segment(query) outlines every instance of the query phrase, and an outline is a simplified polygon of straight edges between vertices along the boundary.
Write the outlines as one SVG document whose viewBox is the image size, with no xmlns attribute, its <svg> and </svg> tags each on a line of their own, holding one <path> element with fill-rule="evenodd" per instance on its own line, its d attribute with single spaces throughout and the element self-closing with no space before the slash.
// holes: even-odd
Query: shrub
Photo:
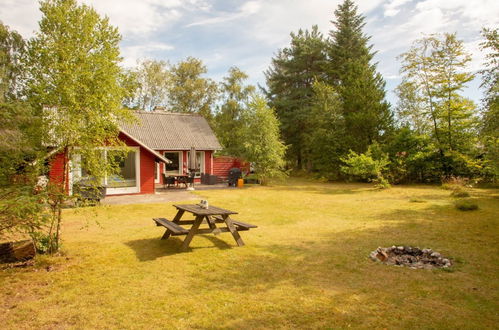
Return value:
<svg viewBox="0 0 499 330">
<path fill-rule="evenodd" d="M 476 210 L 478 209 L 478 205 L 473 201 L 469 199 L 460 199 L 455 202 L 455 206 L 458 210 L 465 211 L 469 211 Z"/>
<path fill-rule="evenodd" d="M 460 189 L 456 189 L 452 191 L 451 194 L 452 197 L 462 198 L 466 197 L 470 197 L 470 193 L 464 190 Z"/>
<path fill-rule="evenodd" d="M 358 154 L 351 150 L 350 151 L 347 157 L 341 159 L 347 166 L 341 166 L 341 171 L 345 174 L 374 182 L 378 188 L 387 188 L 391 186 L 383 174 L 389 164 L 389 160 L 386 154 L 380 153 L 380 155 L 375 155 L 377 146 L 375 145 L 371 145 L 365 154 Z"/>
</svg>

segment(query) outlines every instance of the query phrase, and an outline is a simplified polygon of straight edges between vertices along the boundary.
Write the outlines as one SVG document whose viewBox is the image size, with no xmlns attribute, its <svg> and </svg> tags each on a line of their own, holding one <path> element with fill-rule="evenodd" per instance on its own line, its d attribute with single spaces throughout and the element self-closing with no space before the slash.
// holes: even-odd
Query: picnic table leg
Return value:
<svg viewBox="0 0 499 330">
<path fill-rule="evenodd" d="M 190 229 L 189 232 L 184 240 L 182 245 L 181 250 L 186 250 L 189 246 L 190 243 L 194 235 L 196 235 L 197 231 L 201 224 L 203 220 L 204 216 L 197 215 L 195 220 L 194 223 Z"/>
<path fill-rule="evenodd" d="M 171 231 L 168 229 L 166 229 L 166 230 L 162 237 L 161 236 L 161 240 L 168 239 L 171 234 Z"/>
<path fill-rule="evenodd" d="M 229 215 L 224 215 L 223 217 L 226 224 L 228 228 L 235 240 L 238 246 L 244 246 L 245 244 L 235 227 L 230 218 Z"/>
<path fill-rule="evenodd" d="M 177 213 L 172 222 L 177 223 L 178 223 L 185 212 L 184 210 L 179 209 Z"/>
</svg>

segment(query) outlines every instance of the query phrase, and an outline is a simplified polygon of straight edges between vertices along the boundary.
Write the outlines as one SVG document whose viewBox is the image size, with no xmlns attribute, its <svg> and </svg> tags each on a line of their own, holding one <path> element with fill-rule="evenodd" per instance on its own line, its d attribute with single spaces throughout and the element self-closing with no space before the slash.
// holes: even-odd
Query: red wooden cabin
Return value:
<svg viewBox="0 0 499 330">
<path fill-rule="evenodd" d="M 222 148 L 205 118 L 196 114 L 183 114 L 160 111 L 144 112 L 134 112 L 138 120 L 137 123 L 120 125 L 120 131 L 119 138 L 132 148 L 122 165 L 120 177 L 106 178 L 104 183 L 107 187 L 106 195 L 129 194 L 151 194 L 155 192 L 155 183 L 163 183 L 163 172 L 167 175 L 178 175 L 187 174 L 188 159 L 191 146 L 196 149 L 198 165 L 199 170 L 196 174 L 195 182 L 199 182 L 201 173 L 213 174 L 213 153 Z M 68 159 L 61 153 L 53 157 L 50 168 L 50 180 L 60 181 L 63 173 L 64 163 Z M 84 170 L 70 161 L 69 172 L 69 191 L 73 190 L 71 185 L 86 175 Z"/>
</svg>

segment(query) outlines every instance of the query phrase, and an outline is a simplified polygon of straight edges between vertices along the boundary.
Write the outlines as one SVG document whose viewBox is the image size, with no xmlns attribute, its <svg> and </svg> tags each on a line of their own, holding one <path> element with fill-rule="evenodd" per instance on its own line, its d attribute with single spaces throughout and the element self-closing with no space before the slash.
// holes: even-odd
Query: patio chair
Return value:
<svg viewBox="0 0 499 330">
<path fill-rule="evenodd" d="M 194 184 L 195 172 L 190 172 L 188 177 L 186 178 L 186 182 L 185 182 L 187 186 L 190 184 Z"/>
<path fill-rule="evenodd" d="M 175 185 L 175 177 L 171 176 L 167 176 L 163 173 L 162 172 L 164 186 L 167 188 L 169 188 L 171 185 Z"/>
</svg>

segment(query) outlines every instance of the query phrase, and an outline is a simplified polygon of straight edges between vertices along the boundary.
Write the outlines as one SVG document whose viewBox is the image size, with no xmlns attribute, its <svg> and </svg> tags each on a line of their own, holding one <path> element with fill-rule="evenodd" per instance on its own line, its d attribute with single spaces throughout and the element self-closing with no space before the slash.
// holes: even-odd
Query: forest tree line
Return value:
<svg viewBox="0 0 499 330">
<path fill-rule="evenodd" d="M 265 96 L 268 106 L 274 110 L 279 122 L 280 136 L 286 147 L 285 162 L 287 169 L 304 171 L 330 180 L 350 178 L 398 183 L 405 182 L 439 182 L 454 176 L 495 180 L 499 173 L 497 99 L 497 30 L 483 29 L 482 49 L 488 56 L 483 70 L 476 75 L 469 68 L 471 57 L 455 34 L 449 33 L 429 35 L 414 41 L 410 49 L 400 55 L 402 81 L 395 91 L 398 98 L 397 104 L 391 105 L 386 100 L 385 82 L 374 61 L 375 51 L 369 36 L 364 33 L 365 21 L 352 0 L 345 0 L 335 11 L 329 36 L 324 36 L 317 27 L 292 33 L 290 45 L 277 51 L 265 73 L 266 86 L 260 89 L 245 83 L 248 76 L 235 66 L 231 68 L 222 82 L 218 83 L 204 76 L 208 72 L 201 60 L 191 57 L 174 64 L 162 61 L 143 60 L 137 67 L 126 71 L 131 92 L 124 104 L 130 108 L 152 110 L 157 107 L 163 107 L 169 111 L 199 113 L 206 117 L 214 129 L 224 149 L 222 153 L 245 158 L 248 145 L 252 143 L 247 134 L 247 127 L 254 121 L 251 117 L 250 100 L 256 95 Z M 462 95 L 464 89 L 476 76 L 480 76 L 485 97 L 481 107 Z"/>
</svg>

